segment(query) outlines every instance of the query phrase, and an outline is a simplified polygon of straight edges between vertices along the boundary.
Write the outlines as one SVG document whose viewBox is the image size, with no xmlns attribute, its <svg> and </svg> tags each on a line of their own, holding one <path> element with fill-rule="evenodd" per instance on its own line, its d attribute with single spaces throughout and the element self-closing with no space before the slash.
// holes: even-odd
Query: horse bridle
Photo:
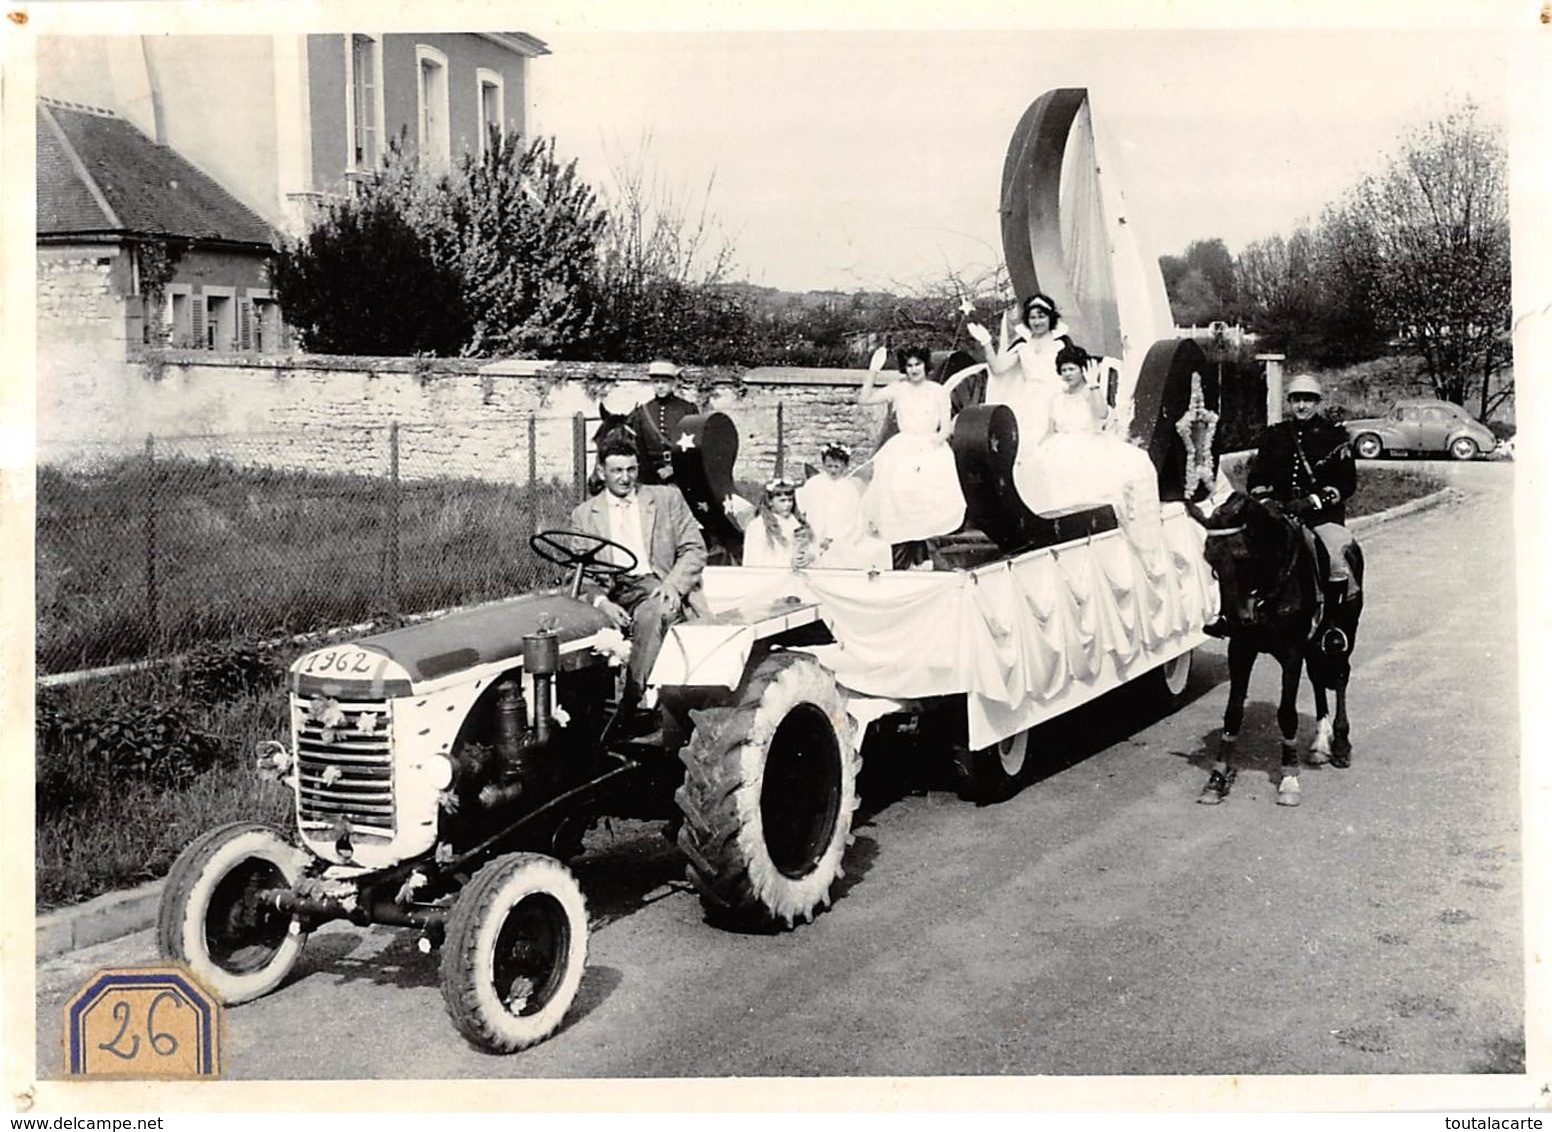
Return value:
<svg viewBox="0 0 1552 1132">
<path fill-rule="evenodd" d="M 1264 623 L 1263 609 L 1269 596 L 1280 593 L 1292 577 L 1297 567 L 1299 544 L 1297 531 L 1290 531 L 1286 558 L 1272 584 L 1268 587 L 1250 587 L 1247 594 L 1252 600 L 1252 624 Z M 1217 529 L 1208 528 L 1205 532 L 1207 538 L 1224 537 L 1244 533 L 1247 525 L 1242 523 L 1236 526 Z M 1292 526 L 1287 519 L 1281 519 L 1285 526 Z"/>
</svg>

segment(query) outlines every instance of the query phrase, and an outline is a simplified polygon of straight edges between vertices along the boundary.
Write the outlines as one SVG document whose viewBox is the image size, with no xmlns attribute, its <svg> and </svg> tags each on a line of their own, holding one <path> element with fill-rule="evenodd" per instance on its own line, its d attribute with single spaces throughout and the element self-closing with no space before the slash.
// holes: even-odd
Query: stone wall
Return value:
<svg viewBox="0 0 1552 1132">
<path fill-rule="evenodd" d="M 154 435 L 159 452 L 299 470 L 387 474 L 389 422 L 399 422 L 400 475 L 406 479 L 458 476 L 513 482 L 575 475 L 575 417 L 582 413 L 590 436 L 601 404 L 621 413 L 652 394 L 641 365 L 308 356 L 221 358 L 199 351 L 148 351 L 129 363 L 66 348 L 39 349 L 38 462 L 77 466 L 143 452 L 147 435 Z M 860 371 L 688 369 L 681 380 L 684 394 L 733 418 L 741 438 L 735 475 L 756 482 L 773 475 L 780 446 L 787 475 L 801 474 L 804 462 L 817 464 L 819 446 L 833 439 L 854 446 L 857 462 L 866 459 L 881 422 L 882 408 L 856 406 Z"/>
<path fill-rule="evenodd" d="M 39 352 L 56 344 L 66 349 L 117 350 L 122 354 L 126 331 L 126 310 L 117 274 L 127 270 L 116 246 L 40 248 L 37 255 L 36 306 Z"/>
</svg>

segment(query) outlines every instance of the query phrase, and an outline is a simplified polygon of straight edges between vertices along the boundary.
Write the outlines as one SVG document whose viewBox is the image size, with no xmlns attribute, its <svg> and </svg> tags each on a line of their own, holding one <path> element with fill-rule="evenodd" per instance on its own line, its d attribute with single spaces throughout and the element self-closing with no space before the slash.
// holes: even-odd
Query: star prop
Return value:
<svg viewBox="0 0 1552 1132">
<path fill-rule="evenodd" d="M 974 303 L 967 297 L 964 297 L 959 305 L 959 309 L 962 315 L 968 316 L 974 313 L 975 307 Z"/>
<path fill-rule="evenodd" d="M 695 442 L 693 434 L 686 432 L 681 434 L 676 444 L 680 451 L 687 451 L 695 448 Z"/>
<path fill-rule="evenodd" d="M 1193 372 L 1191 393 L 1187 410 L 1177 422 L 1175 427 L 1182 439 L 1186 455 L 1184 488 L 1188 497 L 1200 486 L 1211 490 L 1213 483 L 1212 448 L 1220 415 L 1206 407 L 1200 374 Z"/>
</svg>

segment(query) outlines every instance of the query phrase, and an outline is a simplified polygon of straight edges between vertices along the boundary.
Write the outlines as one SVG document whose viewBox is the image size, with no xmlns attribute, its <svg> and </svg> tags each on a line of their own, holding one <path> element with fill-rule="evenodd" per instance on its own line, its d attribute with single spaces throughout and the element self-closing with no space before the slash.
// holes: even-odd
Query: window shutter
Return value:
<svg viewBox="0 0 1552 1132">
<path fill-rule="evenodd" d="M 252 330 L 253 304 L 251 299 L 244 297 L 239 302 L 238 312 L 239 318 L 239 347 L 243 352 L 252 349 Z"/>
<path fill-rule="evenodd" d="M 191 336 L 194 348 L 201 349 L 206 348 L 207 342 L 205 327 L 205 300 L 203 296 L 191 296 L 190 301 Z"/>
</svg>

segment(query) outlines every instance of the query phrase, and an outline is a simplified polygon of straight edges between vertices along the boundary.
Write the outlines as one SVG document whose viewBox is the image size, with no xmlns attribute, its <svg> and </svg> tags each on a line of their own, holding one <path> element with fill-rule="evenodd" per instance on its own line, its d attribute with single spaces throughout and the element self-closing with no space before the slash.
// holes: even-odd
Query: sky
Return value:
<svg viewBox="0 0 1552 1132">
<path fill-rule="evenodd" d="M 608 185 L 610 165 L 645 149 L 663 182 L 694 198 L 714 176 L 709 202 L 738 248 L 736 277 L 785 289 L 872 287 L 911 283 L 1001 258 L 997 210 L 1002 165 L 1013 127 L 1030 101 L 1054 86 L 1087 86 L 1095 114 L 1118 144 L 1130 207 L 1156 252 L 1180 254 L 1193 239 L 1221 237 L 1233 251 L 1312 217 L 1365 174 L 1379 170 L 1404 133 L 1468 96 L 1496 123 L 1508 122 L 1511 45 L 1503 30 L 1381 28 L 1334 30 L 1001 30 L 620 32 L 529 24 L 553 53 L 534 62 L 536 123 L 595 185 Z"/>
</svg>

